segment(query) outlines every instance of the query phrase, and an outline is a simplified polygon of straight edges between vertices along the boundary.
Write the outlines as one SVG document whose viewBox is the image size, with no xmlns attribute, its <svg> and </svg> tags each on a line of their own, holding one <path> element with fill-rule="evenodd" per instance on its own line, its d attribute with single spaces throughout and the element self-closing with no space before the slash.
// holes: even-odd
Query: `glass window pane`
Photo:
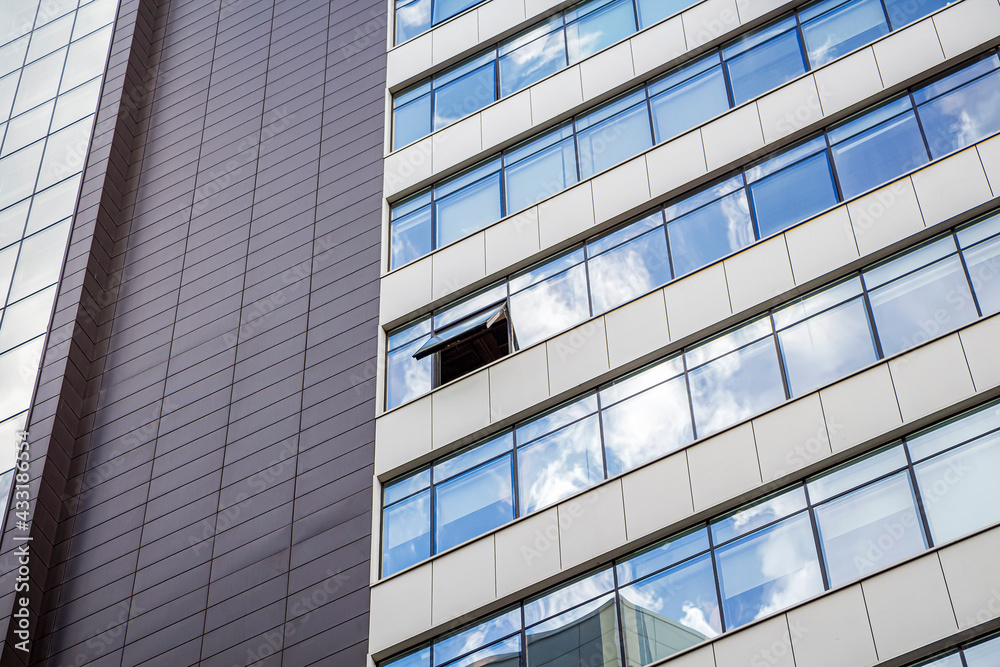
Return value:
<svg viewBox="0 0 1000 667">
<path fill-rule="evenodd" d="M 804 23 L 802 27 L 809 59 L 813 68 L 818 67 L 861 46 L 872 42 L 889 31 L 881 3 L 877 0 L 855 0 L 843 4 L 823 15 Z M 822 4 L 828 7 L 836 4 L 839 0 L 833 0 Z M 819 6 L 816 10 L 823 11 Z"/>
<path fill-rule="evenodd" d="M 566 66 L 566 51 L 563 31 L 557 20 L 534 29 L 514 39 L 500 49 L 500 83 L 501 97 L 509 95 L 553 73 Z"/>
<path fill-rule="evenodd" d="M 803 487 L 800 485 L 788 490 L 779 492 L 740 508 L 712 522 L 711 529 L 715 545 L 727 542 L 806 508 L 806 497 Z"/>
<path fill-rule="evenodd" d="M 514 516 L 511 468 L 511 456 L 507 455 L 437 486 L 435 490 L 436 514 L 436 552 L 441 552 L 513 520 Z"/>
<path fill-rule="evenodd" d="M 430 484 L 430 469 L 425 469 L 417 474 L 413 474 L 401 480 L 385 485 L 383 493 L 385 505 L 391 505 L 400 499 L 413 494 L 417 491 L 429 488 Z"/>
<path fill-rule="evenodd" d="M 689 368 L 693 368 L 713 359 L 717 358 L 749 343 L 774 333 L 769 318 L 765 315 L 753 321 L 741 324 L 691 348 L 687 349 L 684 353 Z"/>
<path fill-rule="evenodd" d="M 428 393 L 432 387 L 433 355 L 418 360 L 413 358 L 413 354 L 427 340 L 422 338 L 411 344 L 388 353 L 387 364 L 387 408 L 392 408 L 418 396 Z"/>
<path fill-rule="evenodd" d="M 513 294 L 530 286 L 541 282 L 583 262 L 586 255 L 582 249 L 578 248 L 550 260 L 544 261 L 516 275 L 509 280 L 509 291 Z"/>
<path fill-rule="evenodd" d="M 958 650 L 955 653 L 929 661 L 919 663 L 918 667 L 965 667 Z"/>
<path fill-rule="evenodd" d="M 527 664 L 531 667 L 540 667 L 553 665 L 585 665 L 589 667 L 618 667 L 620 663 L 619 634 L 614 593 L 571 610 L 526 630 Z"/>
<path fill-rule="evenodd" d="M 587 319 L 590 313 L 585 265 L 581 264 L 565 272 L 510 297 L 511 320 L 519 350 L 528 347 Z"/>
<path fill-rule="evenodd" d="M 23 431 L 25 427 L 27 418 L 27 412 L 23 412 L 0 423 L 0 469 L 8 469 L 14 466 L 16 462 L 17 450 L 17 444 L 21 439 L 18 434 L 19 431 Z M 0 506 L 6 501 L 7 496 L 0 496 Z"/>
<path fill-rule="evenodd" d="M 440 129 L 482 108 L 496 99 L 495 88 L 495 62 L 490 63 L 460 78 L 450 82 L 434 91 L 434 130 Z"/>
<path fill-rule="evenodd" d="M 657 143 L 665 141 L 707 120 L 728 110 L 730 106 L 721 64 L 720 64 L 651 98 L 654 128 Z"/>
<path fill-rule="evenodd" d="M 773 340 L 769 337 L 698 368 L 689 373 L 697 437 L 703 437 L 786 400 Z"/>
<path fill-rule="evenodd" d="M 906 444 L 913 461 L 918 461 L 1000 427 L 1000 403 L 995 402 L 977 408 L 934 426 L 906 439 Z"/>
<path fill-rule="evenodd" d="M 60 91 L 67 91 L 99 75 L 104 69 L 108 54 L 108 47 L 111 36 L 112 25 L 70 44 L 65 70 L 60 87 Z"/>
<path fill-rule="evenodd" d="M 93 121 L 94 117 L 90 116 L 48 137 L 36 188 L 38 190 L 46 188 L 74 174 L 81 172 L 86 158 Z"/>
<path fill-rule="evenodd" d="M 92 114 L 95 110 L 101 83 L 101 76 L 75 89 L 62 94 L 57 98 L 55 110 L 52 121 L 51 131 L 56 131 L 86 116 Z"/>
<path fill-rule="evenodd" d="M 0 251 L 0 308 L 5 304 L 19 249 L 19 245 L 14 245 Z"/>
<path fill-rule="evenodd" d="M 651 147 L 652 143 L 648 107 L 644 101 L 602 122 L 578 132 L 577 139 L 579 146 L 581 175 L 585 180 L 596 173 L 625 160 Z"/>
<path fill-rule="evenodd" d="M 817 503 L 886 474 L 907 466 L 907 461 L 902 446 L 897 444 L 862 457 L 812 479 L 806 482 L 811 502 Z"/>
<path fill-rule="evenodd" d="M 735 628 L 806 599 L 823 591 L 823 584 L 811 525 L 807 514 L 803 513 L 720 548 L 717 552 L 720 585 L 728 630 Z"/>
<path fill-rule="evenodd" d="M 657 211 L 640 219 L 615 228 L 611 231 L 587 242 L 587 256 L 592 258 L 641 235 L 650 230 L 662 226 L 663 220 L 661 212 Z"/>
<path fill-rule="evenodd" d="M 77 17 L 72 38 L 77 39 L 91 32 L 112 22 L 115 17 L 115 11 L 118 5 L 118 0 L 96 0 L 82 5 L 77 13 Z"/>
<path fill-rule="evenodd" d="M 493 667 L 519 667 L 521 652 L 521 639 L 519 634 L 468 655 L 452 663 L 448 663 L 448 667 L 480 667 L 486 665 Z"/>
<path fill-rule="evenodd" d="M 748 246 L 755 241 L 746 192 L 742 189 L 668 223 L 668 233 L 675 278 L 679 277 L 698 269 L 738 250 Z"/>
<path fill-rule="evenodd" d="M 48 134 L 53 109 L 55 105 L 54 101 L 50 101 L 14 118 L 10 121 L 0 156 L 5 156 L 38 140 Z"/>
<path fill-rule="evenodd" d="M 970 145 L 983 138 L 1000 131 L 1000 70 L 990 74 L 919 107 L 918 112 L 933 159 Z"/>
<path fill-rule="evenodd" d="M 834 160 L 837 170 L 844 199 L 850 199 L 867 190 L 887 182 L 904 173 L 928 162 L 927 152 L 914 113 L 910 111 L 851 138 L 833 147 Z"/>
<path fill-rule="evenodd" d="M 644 390 L 683 374 L 683 366 L 681 358 L 676 355 L 668 359 L 658 361 L 647 367 L 627 376 L 622 377 L 603 387 L 599 391 L 602 407 L 606 408 L 615 403 L 635 395 Z"/>
<path fill-rule="evenodd" d="M 670 281 L 671 275 L 664 230 L 660 228 L 589 260 L 589 277 L 594 315 L 603 313 Z"/>
<path fill-rule="evenodd" d="M 614 476 L 678 449 L 693 439 L 690 410 L 685 380 L 679 377 L 617 404 L 605 410 L 602 415 L 605 444 L 609 476 Z"/>
<path fill-rule="evenodd" d="M 831 286 L 822 288 L 815 292 L 800 298 L 772 312 L 775 325 L 779 329 L 787 327 L 806 318 L 816 314 L 830 307 L 846 301 L 852 297 L 861 295 L 862 291 L 861 280 L 857 277 L 852 277 Z"/>
<path fill-rule="evenodd" d="M 543 438 L 519 450 L 518 457 L 519 513 L 525 515 L 541 507 L 547 506 L 576 492 L 588 488 L 604 478 L 604 474 L 598 420 L 594 415 Z"/>
<path fill-rule="evenodd" d="M 570 64 L 575 63 L 636 32 L 635 19 L 632 0 L 617 0 L 568 25 L 566 31 Z"/>
<path fill-rule="evenodd" d="M 842 377 L 875 361 L 877 357 L 864 303 L 859 298 L 813 317 L 778 333 L 791 396 L 798 396 Z"/>
<path fill-rule="evenodd" d="M 520 447 L 539 437 L 580 419 L 597 411 L 598 405 L 596 395 L 592 393 L 581 398 L 553 409 L 517 427 L 515 431 L 517 444 Z"/>
<path fill-rule="evenodd" d="M 963 251 L 966 263 L 981 310 L 984 316 L 1000 311 L 1000 236 Z"/>
<path fill-rule="evenodd" d="M 778 86 L 805 72 L 806 68 L 797 32 L 791 30 L 727 60 L 726 64 L 729 74 L 735 104 L 738 105 Z"/>
<path fill-rule="evenodd" d="M 433 13 L 432 20 L 435 25 L 449 18 L 458 14 L 482 1 L 483 0 L 434 0 L 433 5 Z"/>
<path fill-rule="evenodd" d="M 870 292 L 870 301 L 883 354 L 889 356 L 974 320 L 977 315 L 965 274 L 958 257 L 952 256 Z"/>
<path fill-rule="evenodd" d="M 885 261 L 863 271 L 864 284 L 870 289 L 875 288 L 922 267 L 926 266 L 955 252 L 957 248 L 954 237 L 947 235 L 907 250 L 892 257 Z"/>
<path fill-rule="evenodd" d="M 28 47 L 29 38 L 27 35 L 15 41 L 8 43 L 0 48 L 0 75 L 4 75 L 14 71 L 22 67 Z M 23 32 L 25 33 L 31 30 L 30 20 Z"/>
<path fill-rule="evenodd" d="M 617 565 L 617 573 L 619 585 L 623 586 L 645 576 L 676 564 L 699 553 L 709 549 L 708 533 L 706 527 L 700 527 L 672 537 L 646 550 L 642 551 Z"/>
<path fill-rule="evenodd" d="M 509 431 L 488 441 L 474 445 L 456 455 L 435 464 L 433 468 L 435 481 L 440 482 L 471 469 L 483 462 L 493 458 L 504 452 L 510 452 L 513 448 L 513 433 Z"/>
<path fill-rule="evenodd" d="M 0 352 L 6 351 L 46 331 L 48 326 L 55 294 L 55 285 L 30 297 L 13 304 L 8 304 L 3 314 L 3 322 L 0 328 Z"/>
<path fill-rule="evenodd" d="M 74 22 L 74 15 L 68 15 L 56 21 L 51 22 L 42 28 L 36 28 L 32 33 L 26 61 L 31 62 L 69 44 Z"/>
<path fill-rule="evenodd" d="M 0 181 L 4 186 L 0 192 L 0 209 L 1 209 L 28 196 L 33 192 L 36 181 L 45 141 L 38 141 L 33 144 L 10 155 L 0 159 Z"/>
<path fill-rule="evenodd" d="M 397 268 L 430 253 L 433 249 L 431 219 L 431 210 L 429 206 L 413 213 L 408 216 L 392 222 L 392 238 L 391 242 L 392 258 L 391 264 L 393 268 Z"/>
<path fill-rule="evenodd" d="M 44 336 L 40 336 L 31 341 L 0 355 L 0 377 L 4 378 L 3 391 L 0 391 L 0 422 L 25 410 L 29 407 L 41 356 Z"/>
<path fill-rule="evenodd" d="M 994 667 L 1000 663 L 1000 638 L 995 638 L 988 641 L 964 649 L 967 667 Z"/>
<path fill-rule="evenodd" d="M 750 191 L 761 239 L 768 237 L 835 205 L 838 201 L 828 154 L 823 152 L 751 184 Z"/>
<path fill-rule="evenodd" d="M 937 544 L 952 540 L 1000 520 L 1000 486 L 996 483 L 1000 475 L 1000 434 L 994 432 L 972 442 L 916 465 L 915 472 L 918 486 L 933 540 Z"/>
<path fill-rule="evenodd" d="M 1000 235 L 1000 213 L 994 212 L 985 217 L 959 228 L 956 233 L 960 247 L 966 248 L 994 235 Z"/>
<path fill-rule="evenodd" d="M 5 77 L 0 78 L 0 122 L 5 121 L 9 118 L 10 113 L 13 103 L 19 79 L 20 72 L 15 72 Z"/>
<path fill-rule="evenodd" d="M 4 248 L 11 243 L 20 240 L 24 230 L 31 200 L 25 200 L 0 212 L 0 248 Z M 0 282 L 0 307 L 2 305 L 8 283 Z"/>
<path fill-rule="evenodd" d="M 884 0 L 893 29 L 896 30 L 945 6 L 952 0 Z"/>
<path fill-rule="evenodd" d="M 396 7 L 396 37 L 395 42 L 399 44 L 426 31 L 430 26 L 430 16 L 431 0 L 418 0 L 403 7 Z"/>
<path fill-rule="evenodd" d="M 691 0 L 637 0 L 640 24 L 640 28 L 646 28 L 664 19 L 685 9 L 695 3 Z"/>
<path fill-rule="evenodd" d="M 394 149 L 398 149 L 431 133 L 431 98 L 429 94 L 393 111 L 393 145 Z"/>
<path fill-rule="evenodd" d="M 387 576 L 426 559 L 431 556 L 430 533 L 430 491 L 428 490 L 383 511 L 383 541 L 382 570 L 383 576 Z"/>
<path fill-rule="evenodd" d="M 67 53 L 65 48 L 25 67 L 22 74 L 21 81 L 11 115 L 17 115 L 55 97 L 58 89 L 60 76 Z"/>
<path fill-rule="evenodd" d="M 430 667 L 430 647 L 425 647 L 401 658 L 386 662 L 380 663 L 381 667 Z"/>
<path fill-rule="evenodd" d="M 859 578 L 923 551 L 926 545 L 917 511 L 908 473 L 904 472 L 862 488 L 816 508 L 815 514 L 831 588 Z"/>
<path fill-rule="evenodd" d="M 440 665 L 485 645 L 510 635 L 521 628 L 521 617 L 520 610 L 515 608 L 453 634 L 440 639 L 434 643 L 434 665 Z"/>
<path fill-rule="evenodd" d="M 507 210 L 512 213 L 527 207 L 549 196 L 565 189 L 577 181 L 577 170 L 575 144 L 572 138 L 568 138 L 510 166 L 505 169 L 505 178 L 507 202 Z"/>
<path fill-rule="evenodd" d="M 559 587 L 552 591 L 527 601 L 524 605 L 524 612 L 525 624 L 530 626 L 583 603 L 592 600 L 609 592 L 614 588 L 614 576 L 611 569 L 607 568 L 583 577 Z"/>
<path fill-rule="evenodd" d="M 30 235 L 56 222 L 72 215 L 80 182 L 80 174 L 35 195 L 31 207 L 31 212 L 24 234 Z"/>
<path fill-rule="evenodd" d="M 435 313 L 433 320 L 435 330 L 439 331 L 451 324 L 487 308 L 498 304 L 505 299 L 507 293 L 506 284 L 500 283 L 487 287 L 444 308 Z"/>
<path fill-rule="evenodd" d="M 706 554 L 689 562 L 622 589 L 620 593 L 627 661 L 630 666 L 646 665 L 671 655 L 721 633 L 721 624 L 714 572 L 710 555 Z"/>
<path fill-rule="evenodd" d="M 500 177 L 498 172 L 484 179 L 435 202 L 437 229 L 437 248 L 446 245 L 488 225 L 501 217 Z"/>
<path fill-rule="evenodd" d="M 46 230 L 27 238 L 22 242 L 21 251 L 11 286 L 8 301 L 14 301 L 56 282 L 60 275 L 69 229 L 69 221 L 65 221 Z"/>
</svg>

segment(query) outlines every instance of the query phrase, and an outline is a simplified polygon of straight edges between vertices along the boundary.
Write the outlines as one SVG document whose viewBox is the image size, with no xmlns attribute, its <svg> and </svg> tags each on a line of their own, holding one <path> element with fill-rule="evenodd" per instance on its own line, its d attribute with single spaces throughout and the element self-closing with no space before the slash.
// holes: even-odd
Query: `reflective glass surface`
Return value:
<svg viewBox="0 0 1000 667">
<path fill-rule="evenodd" d="M 750 190 L 760 238 L 771 236 L 802 220 L 808 219 L 839 202 L 827 152 L 822 152 L 750 184 Z M 796 196 L 788 196 L 793 191 Z"/>
<path fill-rule="evenodd" d="M 995 69 L 990 73 L 917 107 L 918 113 L 925 130 L 932 157 L 937 158 L 967 146 L 1000 131 L 1000 69 Z M 996 68 L 1000 68 L 1000 62 L 995 55 L 986 60 Z"/>
<path fill-rule="evenodd" d="M 588 488 L 604 478 L 604 469 L 601 450 L 600 432 L 597 416 L 592 416 L 522 447 L 518 452 L 519 506 L 522 513 L 529 513 L 538 508 L 550 505 L 578 491 Z"/>
<path fill-rule="evenodd" d="M 803 21 L 802 28 L 810 64 L 814 67 L 818 67 L 880 37 L 889 31 L 882 5 L 878 0 L 828 0 L 812 7 L 808 13 L 809 20 Z M 802 19 L 806 18 L 808 12 L 802 12 Z"/>
<path fill-rule="evenodd" d="M 773 27 L 764 29 L 768 34 L 768 39 L 744 50 L 746 41 L 757 41 L 759 33 L 752 33 L 727 50 L 740 52 L 729 57 L 725 48 L 723 53 L 727 60 L 727 66 L 735 105 L 739 105 L 785 83 L 807 70 L 793 17 Z M 784 31 L 773 36 L 771 34 L 777 32 L 776 28 Z"/>
<path fill-rule="evenodd" d="M 511 296 L 510 301 L 511 315 L 518 347 L 525 348 L 583 321 L 590 316 L 586 271 L 583 263 Z"/>
<path fill-rule="evenodd" d="M 513 520 L 514 516 L 511 475 L 511 457 L 508 455 L 450 480 L 436 487 L 436 552 L 445 550 Z"/>
<path fill-rule="evenodd" d="M 693 436 L 686 384 L 683 377 L 678 377 L 606 409 L 602 414 L 602 421 L 609 476 L 613 476 L 671 452 L 692 441 Z"/>
<path fill-rule="evenodd" d="M 831 586 L 838 586 L 921 552 L 926 546 L 908 473 L 904 471 L 824 504 L 815 510 L 824 559 Z"/>
<path fill-rule="evenodd" d="M 997 521 L 1000 501 L 992 484 L 1000 470 L 1000 403 L 995 400 L 839 466 L 670 537 L 528 599 L 510 609 L 460 629 L 383 665 L 473 665 L 472 656 L 501 655 L 502 665 L 648 665 L 719 634 L 780 611 L 827 590 L 844 585 Z M 970 667 L 994 666 L 1000 640 L 988 637 L 919 664 L 961 667 L 961 651 Z M 919 484 L 911 486 L 910 447 L 936 452 L 915 467 Z M 944 517 L 960 523 L 937 536 Z M 931 519 L 932 537 L 923 534 L 923 520 Z M 505 652 L 490 653 L 493 646 L 505 646 Z M 927 449 L 928 438 L 934 439 L 936 450 Z M 624 644 L 619 646 L 619 617 Z"/>
<path fill-rule="evenodd" d="M 754 232 L 746 192 L 741 189 L 692 212 L 671 220 L 668 207 L 668 233 L 675 276 L 680 277 L 747 246 L 754 242 Z"/>
<path fill-rule="evenodd" d="M 431 554 L 430 509 L 430 491 L 424 491 L 412 497 L 388 508 L 383 512 L 383 533 L 382 570 L 384 575 L 394 573 L 428 558 Z"/>
<path fill-rule="evenodd" d="M 821 592 L 824 588 L 812 530 L 808 514 L 802 513 L 756 532 L 718 549 L 719 580 L 727 628 L 735 628 L 789 606 Z"/>
<path fill-rule="evenodd" d="M 592 306 L 594 315 L 608 311 L 669 281 L 671 273 L 665 235 L 661 227 L 588 260 L 589 279 Z"/>
</svg>

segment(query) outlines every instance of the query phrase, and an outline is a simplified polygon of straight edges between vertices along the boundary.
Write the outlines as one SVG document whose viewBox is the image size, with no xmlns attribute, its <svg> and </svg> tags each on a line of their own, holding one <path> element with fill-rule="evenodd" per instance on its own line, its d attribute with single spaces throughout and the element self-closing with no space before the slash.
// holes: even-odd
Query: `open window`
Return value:
<svg viewBox="0 0 1000 667">
<path fill-rule="evenodd" d="M 507 306 L 505 302 L 472 315 L 445 329 L 434 333 L 412 356 L 418 360 L 437 354 L 436 368 L 438 375 L 437 385 L 443 384 L 507 355 L 510 351 L 510 330 L 507 313 Z"/>
</svg>

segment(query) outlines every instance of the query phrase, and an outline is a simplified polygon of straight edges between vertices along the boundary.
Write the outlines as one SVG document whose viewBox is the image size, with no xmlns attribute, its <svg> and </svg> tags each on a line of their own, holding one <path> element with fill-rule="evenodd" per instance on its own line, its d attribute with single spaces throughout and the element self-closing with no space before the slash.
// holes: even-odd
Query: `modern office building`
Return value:
<svg viewBox="0 0 1000 667">
<path fill-rule="evenodd" d="M 1000 4 L 995 0 L 482 0 L 221 0 L 43 0 L 0 5 L 0 291 L 0 428 L 8 503 L 0 553 L 3 665 L 364 665 L 368 667 L 645 667 L 1000 665 L 1000 422 Z"/>
</svg>

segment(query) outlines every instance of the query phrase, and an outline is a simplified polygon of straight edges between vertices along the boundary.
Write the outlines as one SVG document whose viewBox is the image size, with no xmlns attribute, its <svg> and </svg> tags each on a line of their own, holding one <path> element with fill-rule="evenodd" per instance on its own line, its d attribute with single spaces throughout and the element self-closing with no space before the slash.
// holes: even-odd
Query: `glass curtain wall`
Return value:
<svg viewBox="0 0 1000 667">
<path fill-rule="evenodd" d="M 383 518 L 383 575 L 388 575 L 513 520 L 682 447 L 792 398 L 802 396 L 874 362 L 1000 310 L 1000 215 L 996 214 L 948 233 L 863 270 L 587 394 L 385 486 Z"/>
<path fill-rule="evenodd" d="M 118 0 L 94 0 L 78 4 L 77 0 L 23 1 L 13 21 L 0 26 L 0 265 L 0 411 L 0 472 L 14 466 L 14 451 L 25 422 L 34 387 L 62 264 L 102 83 Z M 7 499 L 11 473 L 0 475 L 3 502 Z"/>
<path fill-rule="evenodd" d="M 852 460 L 615 561 L 569 583 L 544 592 L 495 615 L 438 638 L 408 654 L 381 663 L 382 667 L 454 667 L 484 664 L 541 666 L 554 664 L 640 667 L 870 574 L 1000 520 L 1000 491 L 994 481 L 1000 472 L 1000 404 L 993 402 Z M 962 648 L 968 667 L 995 665 L 1000 653 L 996 642 Z M 937 667 L 960 667 L 953 653 L 928 664 Z"/>
</svg>

